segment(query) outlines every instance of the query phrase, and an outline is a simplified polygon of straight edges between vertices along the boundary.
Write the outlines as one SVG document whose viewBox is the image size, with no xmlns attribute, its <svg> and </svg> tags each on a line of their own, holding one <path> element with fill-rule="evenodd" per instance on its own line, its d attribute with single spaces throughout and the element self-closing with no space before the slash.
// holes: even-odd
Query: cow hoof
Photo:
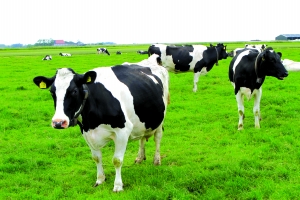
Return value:
<svg viewBox="0 0 300 200">
<path fill-rule="evenodd" d="M 155 164 L 153 165 L 161 165 L 161 159 L 160 158 L 158 159 L 154 159 L 153 163 Z"/>
<path fill-rule="evenodd" d="M 113 191 L 114 192 L 119 192 L 123 191 L 123 186 L 119 185 L 115 185 Z"/>
<path fill-rule="evenodd" d="M 98 179 L 94 185 L 94 187 L 96 187 L 104 182 L 105 181 L 100 181 Z"/>
<path fill-rule="evenodd" d="M 243 125 L 241 124 L 238 125 L 238 130 L 243 130 Z"/>
<path fill-rule="evenodd" d="M 142 163 L 143 160 L 146 160 L 146 157 L 142 158 L 137 158 L 135 159 L 135 163 Z"/>
</svg>

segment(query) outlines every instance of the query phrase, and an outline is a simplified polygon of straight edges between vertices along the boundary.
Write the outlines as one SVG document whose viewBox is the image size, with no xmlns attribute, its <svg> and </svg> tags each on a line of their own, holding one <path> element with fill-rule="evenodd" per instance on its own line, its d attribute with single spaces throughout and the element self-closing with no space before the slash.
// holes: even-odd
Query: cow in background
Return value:
<svg viewBox="0 0 300 200">
<path fill-rule="evenodd" d="M 110 55 L 110 54 L 106 48 L 97 48 L 97 53 L 100 54 L 105 54 Z"/>
<path fill-rule="evenodd" d="M 157 55 L 154 55 L 149 58 L 149 62 L 143 62 L 143 64 L 125 65 L 119 65 L 111 67 L 102 67 L 96 68 L 83 74 L 77 74 L 72 69 L 66 68 L 58 69 L 55 75 L 49 78 L 42 76 L 38 76 L 33 79 L 34 83 L 41 89 L 49 88 L 54 102 L 55 112 L 51 122 L 53 128 L 60 129 L 65 129 L 78 124 L 85 140 L 91 149 L 92 157 L 97 166 L 97 178 L 95 186 L 102 184 L 105 180 L 105 176 L 102 164 L 102 155 L 101 150 L 109 141 L 113 140 L 115 144 L 115 148 L 112 161 L 115 168 L 114 192 L 118 192 L 123 190 L 123 183 L 121 175 L 121 170 L 128 140 L 139 140 L 139 150 L 135 162 L 140 163 L 146 159 L 145 148 L 145 142 L 152 136 L 154 136 L 155 146 L 155 152 L 153 162 L 156 165 L 161 165 L 160 146 L 163 130 L 163 124 L 166 113 L 169 91 L 169 75 L 167 70 L 157 64 Z"/>
<path fill-rule="evenodd" d="M 234 91 L 238 107 L 239 119 L 238 126 L 238 130 L 243 130 L 243 121 L 245 116 L 244 105 L 244 95 L 248 100 L 254 97 L 254 105 L 253 110 L 255 122 L 255 127 L 260 129 L 260 124 L 259 122 L 261 118 L 260 109 L 260 103 L 262 95 L 262 85 L 264 82 L 266 76 L 272 76 L 280 80 L 282 80 L 289 75 L 281 62 L 280 54 L 277 54 L 273 49 L 269 47 L 260 53 L 256 51 L 251 50 L 246 50 L 238 54 L 234 57 L 230 63 L 229 68 L 229 78 L 234 88 Z"/>
<path fill-rule="evenodd" d="M 245 44 L 245 47 L 243 48 L 237 48 L 232 51 L 229 54 L 228 52 L 228 56 L 233 57 L 242 52 L 246 50 L 250 50 L 255 51 L 259 53 L 263 51 L 266 47 L 268 45 L 264 44 L 259 44 L 255 45 Z"/>
<path fill-rule="evenodd" d="M 117 55 L 121 55 L 122 54 L 121 51 L 117 51 L 116 53 Z"/>
<path fill-rule="evenodd" d="M 52 56 L 51 55 L 47 55 L 41 60 L 52 60 Z"/>
<path fill-rule="evenodd" d="M 148 51 L 138 50 L 137 53 L 140 54 L 148 54 Z"/>
<path fill-rule="evenodd" d="M 195 45 L 175 46 L 171 46 L 163 44 L 155 44 L 151 45 L 148 49 L 149 55 L 156 54 L 160 56 L 162 61 L 162 65 L 169 71 L 181 72 L 192 71 L 194 72 L 194 82 L 193 91 L 196 92 L 197 90 L 197 84 L 199 80 L 200 74 L 205 74 L 213 68 L 214 64 L 218 65 L 218 60 L 226 59 L 228 55 L 226 51 L 226 44 L 220 43 L 215 46 L 212 45 L 209 47 L 202 45 Z"/>
<path fill-rule="evenodd" d="M 60 56 L 71 56 L 71 54 L 69 53 L 59 53 Z"/>
</svg>

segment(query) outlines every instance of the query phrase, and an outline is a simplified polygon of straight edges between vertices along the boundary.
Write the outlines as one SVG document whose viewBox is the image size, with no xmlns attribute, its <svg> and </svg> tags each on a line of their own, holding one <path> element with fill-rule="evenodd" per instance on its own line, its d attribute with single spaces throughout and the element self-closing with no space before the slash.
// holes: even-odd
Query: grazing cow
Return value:
<svg viewBox="0 0 300 200">
<path fill-rule="evenodd" d="M 174 46 L 170 46 L 162 44 L 155 44 L 150 46 L 148 50 L 149 55 L 157 54 L 161 57 L 162 61 L 162 65 L 168 69 L 168 71 L 182 72 L 189 71 L 194 71 L 194 82 L 193 91 L 196 92 L 200 74 L 205 74 L 213 68 L 214 64 L 218 65 L 218 60 L 226 59 L 228 55 L 226 51 L 226 46 L 220 43 L 216 46 L 212 46 L 208 47 L 201 45 L 196 45 Z"/>
<path fill-rule="evenodd" d="M 69 53 L 59 53 L 60 56 L 71 56 L 71 54 Z"/>
<path fill-rule="evenodd" d="M 116 53 L 117 55 L 121 55 L 122 54 L 121 51 L 117 51 Z"/>
<path fill-rule="evenodd" d="M 41 60 L 52 60 L 52 56 L 51 55 L 47 55 Z"/>
<path fill-rule="evenodd" d="M 166 113 L 169 89 L 169 78 L 168 71 L 157 64 L 156 60 L 148 65 L 119 65 L 111 67 L 103 67 L 94 69 L 83 74 L 77 74 L 72 69 L 66 68 L 58 69 L 56 73 L 53 77 L 49 78 L 42 76 L 38 76 L 33 79 L 34 82 L 39 88 L 44 89 L 50 87 L 50 91 L 54 101 L 55 112 L 51 123 L 53 128 L 60 129 L 65 129 L 72 126 L 79 125 L 84 138 L 91 150 L 92 157 L 97 166 L 97 178 L 95 186 L 101 184 L 105 181 L 105 177 L 102 164 L 102 157 L 101 148 L 111 140 L 115 142 L 115 150 L 112 158 L 116 173 L 113 191 L 117 192 L 123 190 L 123 184 L 121 176 L 121 169 L 126 148 L 129 139 L 135 140 L 139 140 L 139 150 L 135 162 L 140 163 L 146 159 L 145 150 L 145 142 L 154 134 L 155 147 L 154 164 L 161 165 L 160 148 L 160 143 L 162 136 L 163 128 L 163 123 Z M 151 59 L 154 57 L 159 57 L 156 54 Z"/>
<path fill-rule="evenodd" d="M 97 53 L 100 54 L 105 54 L 110 55 L 110 54 L 106 48 L 97 48 Z"/>
<path fill-rule="evenodd" d="M 140 50 L 138 50 L 137 53 L 140 54 L 148 54 L 148 51 Z"/>
<path fill-rule="evenodd" d="M 287 71 L 300 71 L 300 62 L 298 62 L 291 60 L 287 59 L 283 59 L 282 62 L 283 66 L 285 67 Z"/>
<path fill-rule="evenodd" d="M 260 129 L 259 119 L 260 121 L 260 104 L 262 93 L 262 85 L 264 81 L 266 76 L 272 76 L 282 80 L 289 75 L 281 62 L 280 55 L 276 53 L 273 49 L 269 47 L 259 54 L 257 51 L 250 50 L 246 50 L 235 56 L 230 63 L 229 70 L 229 78 L 234 88 L 236 99 L 238 106 L 239 119 L 238 126 L 238 130 L 243 129 L 244 111 L 244 95 L 248 100 L 254 97 L 254 105 L 253 110 L 255 121 L 255 127 Z"/>
</svg>

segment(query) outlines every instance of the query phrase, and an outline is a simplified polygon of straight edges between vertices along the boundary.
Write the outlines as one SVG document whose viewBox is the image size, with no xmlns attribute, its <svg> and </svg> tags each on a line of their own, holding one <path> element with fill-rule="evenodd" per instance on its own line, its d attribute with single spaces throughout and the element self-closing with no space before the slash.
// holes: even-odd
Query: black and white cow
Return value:
<svg viewBox="0 0 300 200">
<path fill-rule="evenodd" d="M 59 129 L 65 129 L 72 126 L 79 125 L 84 138 L 91 150 L 92 157 L 97 166 L 97 178 L 95 186 L 101 184 L 105 181 L 105 177 L 102 164 L 102 156 L 101 149 L 112 139 L 115 144 L 115 149 L 113 157 L 113 162 L 116 172 L 113 191 L 117 192 L 123 190 L 123 184 L 121 176 L 121 169 L 126 148 L 129 139 L 140 141 L 139 150 L 135 162 L 139 163 L 146 159 L 145 150 L 145 143 L 153 134 L 156 147 L 154 158 L 154 165 L 161 165 L 160 149 L 160 145 L 163 129 L 163 123 L 166 113 L 169 89 L 169 78 L 168 71 L 157 64 L 156 59 L 151 59 L 155 61 L 148 65 L 119 65 L 111 67 L 106 67 L 96 68 L 83 74 L 77 74 L 72 69 L 66 68 L 58 69 L 55 75 L 49 78 L 42 76 L 38 76 L 33 79 L 34 83 L 41 89 L 49 88 L 54 101 L 55 113 L 52 119 L 52 127 Z M 157 55 L 153 55 L 153 57 L 157 58 Z"/>
<path fill-rule="evenodd" d="M 250 50 L 257 51 L 259 53 L 263 51 L 267 46 L 266 44 L 261 44 L 253 45 L 245 44 L 245 47 L 243 48 L 237 48 L 229 53 L 228 55 L 231 57 L 233 57 L 242 52 L 246 50 Z"/>
<path fill-rule="evenodd" d="M 262 85 L 264 82 L 266 76 L 272 76 L 282 80 L 289 75 L 281 62 L 280 55 L 276 53 L 273 49 L 269 47 L 259 54 L 257 51 L 250 50 L 246 50 L 235 56 L 230 63 L 229 70 L 229 78 L 234 88 L 234 92 L 235 94 L 238 107 L 239 119 L 238 126 L 238 130 L 243 129 L 244 111 L 244 95 L 248 100 L 254 97 L 254 105 L 253 110 L 255 121 L 255 127 L 260 129 L 260 104 L 262 93 Z"/>
<path fill-rule="evenodd" d="M 148 51 L 140 50 L 138 50 L 137 53 L 140 54 L 148 54 Z"/>
<path fill-rule="evenodd" d="M 47 55 L 41 60 L 52 60 L 52 56 L 51 55 Z"/>
<path fill-rule="evenodd" d="M 116 53 L 117 55 L 121 55 L 122 54 L 121 51 L 117 51 Z"/>
<path fill-rule="evenodd" d="M 71 56 L 71 54 L 69 53 L 59 53 L 60 56 Z"/>
<path fill-rule="evenodd" d="M 97 48 L 97 53 L 100 54 L 105 54 L 110 55 L 110 54 L 106 48 Z"/>
<path fill-rule="evenodd" d="M 214 64 L 218 65 L 218 60 L 226 59 L 228 55 L 226 51 L 226 46 L 220 43 L 216 46 L 211 45 L 210 47 L 200 45 L 196 45 L 174 46 L 170 46 L 162 44 L 155 44 L 150 46 L 148 50 L 149 55 L 157 54 L 161 57 L 162 61 L 162 65 L 167 68 L 168 71 L 182 72 L 189 71 L 194 71 L 194 82 L 193 91 L 196 92 L 200 74 L 205 74 L 213 68 Z"/>
</svg>

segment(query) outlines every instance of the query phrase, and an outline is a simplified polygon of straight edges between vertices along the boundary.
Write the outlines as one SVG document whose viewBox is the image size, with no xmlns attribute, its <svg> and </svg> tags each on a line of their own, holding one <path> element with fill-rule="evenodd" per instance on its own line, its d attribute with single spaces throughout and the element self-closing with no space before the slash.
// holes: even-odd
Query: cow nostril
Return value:
<svg viewBox="0 0 300 200">
<path fill-rule="evenodd" d="M 60 129 L 62 129 L 67 128 L 68 124 L 66 120 L 53 120 L 52 123 L 53 128 Z"/>
</svg>

